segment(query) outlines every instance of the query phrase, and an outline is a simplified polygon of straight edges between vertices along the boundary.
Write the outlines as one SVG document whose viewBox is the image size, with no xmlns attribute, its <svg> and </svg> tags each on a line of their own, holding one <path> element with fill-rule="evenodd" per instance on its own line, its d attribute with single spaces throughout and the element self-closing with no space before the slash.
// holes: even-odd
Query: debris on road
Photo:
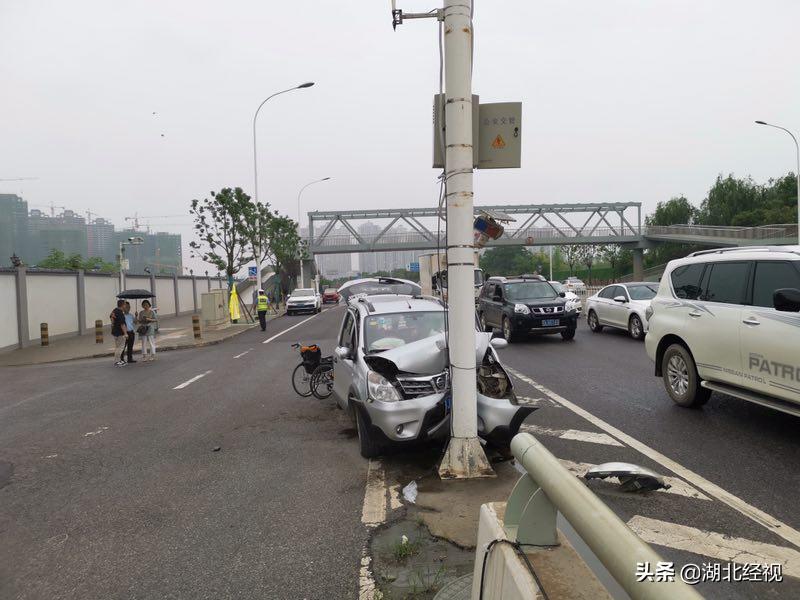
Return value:
<svg viewBox="0 0 800 600">
<path fill-rule="evenodd" d="M 584 476 L 587 480 L 596 478 L 603 479 L 610 477 L 616 477 L 619 481 L 621 490 L 627 492 L 654 491 L 662 488 L 669 489 L 670 485 L 666 483 L 663 477 L 650 470 L 635 464 L 619 462 L 610 462 L 592 467 Z"/>
<path fill-rule="evenodd" d="M 221 450 L 221 446 L 216 446 L 212 448 L 212 452 L 217 452 Z"/>
<path fill-rule="evenodd" d="M 402 491 L 404 499 L 408 502 L 412 504 L 416 503 L 416 501 L 418 490 L 417 484 L 415 480 L 412 480 L 409 484 L 404 487 Z"/>
</svg>

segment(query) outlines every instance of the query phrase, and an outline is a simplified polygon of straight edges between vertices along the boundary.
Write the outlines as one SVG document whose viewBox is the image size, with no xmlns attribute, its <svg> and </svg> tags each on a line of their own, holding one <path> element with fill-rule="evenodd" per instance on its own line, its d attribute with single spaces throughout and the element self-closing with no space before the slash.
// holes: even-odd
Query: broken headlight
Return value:
<svg viewBox="0 0 800 600">
<path fill-rule="evenodd" d="M 368 397 L 370 401 L 396 402 L 401 399 L 400 395 L 395 387 L 384 377 L 374 371 L 369 371 L 367 378 Z"/>
</svg>

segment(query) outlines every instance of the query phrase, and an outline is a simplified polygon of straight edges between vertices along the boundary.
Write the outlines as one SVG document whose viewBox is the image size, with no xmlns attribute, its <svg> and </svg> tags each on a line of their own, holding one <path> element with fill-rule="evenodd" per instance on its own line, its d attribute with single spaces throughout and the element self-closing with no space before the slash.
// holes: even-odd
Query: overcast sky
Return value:
<svg viewBox="0 0 800 600">
<path fill-rule="evenodd" d="M 259 117 L 260 199 L 295 218 L 297 189 L 314 178 L 333 177 L 305 191 L 302 209 L 429 206 L 436 202 L 435 172 L 431 167 L 431 97 L 438 87 L 437 27 L 434 20 L 408 21 L 392 33 L 389 0 L 170 1 L 0 0 L 0 178 L 39 177 L 38 181 L 0 183 L 0 192 L 20 193 L 31 205 L 55 204 L 99 214 L 122 226 L 126 215 L 186 215 L 189 200 L 228 185 L 253 190 L 252 119 L 255 108 L 268 94 L 310 80 L 317 85 L 271 99 Z M 477 1 L 474 88 L 483 102 L 520 100 L 523 104 L 522 169 L 476 172 L 476 204 L 641 201 L 648 213 L 657 202 L 682 193 L 698 204 L 719 172 L 749 175 L 760 181 L 794 170 L 794 148 L 787 134 L 752 124 L 760 118 L 800 131 L 800 70 L 798 66 L 800 2 L 790 0 Z M 184 235 L 184 246 L 191 237 L 188 217 L 152 220 Z M 417 0 L 398 0 L 398 8 L 424 12 L 438 5 Z"/>
</svg>

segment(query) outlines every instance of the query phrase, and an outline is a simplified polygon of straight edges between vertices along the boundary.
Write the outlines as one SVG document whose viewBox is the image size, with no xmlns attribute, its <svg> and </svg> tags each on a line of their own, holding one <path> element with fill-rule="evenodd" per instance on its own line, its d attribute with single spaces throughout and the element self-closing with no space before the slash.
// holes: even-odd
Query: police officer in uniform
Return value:
<svg viewBox="0 0 800 600">
<path fill-rule="evenodd" d="M 263 289 L 259 289 L 257 295 L 255 305 L 254 307 L 258 314 L 259 321 L 262 331 L 265 331 L 266 327 L 266 314 L 269 307 L 269 300 Z"/>
</svg>

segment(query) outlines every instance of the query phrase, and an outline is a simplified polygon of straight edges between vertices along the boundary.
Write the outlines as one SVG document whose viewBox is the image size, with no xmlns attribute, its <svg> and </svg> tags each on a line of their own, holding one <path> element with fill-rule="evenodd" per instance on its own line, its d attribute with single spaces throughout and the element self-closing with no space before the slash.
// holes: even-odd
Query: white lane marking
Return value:
<svg viewBox="0 0 800 600">
<path fill-rule="evenodd" d="M 401 488 L 400 484 L 394 484 L 389 487 L 389 509 L 392 511 L 396 510 L 402 507 L 402 502 L 400 498 L 401 494 Z"/>
<path fill-rule="evenodd" d="M 663 476 L 665 482 L 671 486 L 669 489 L 660 489 L 656 491 L 660 492 L 669 493 L 696 499 L 707 500 L 711 499 L 692 487 L 682 480 L 678 478 L 667 476 Z M 558 459 L 561 464 L 574 475 L 583 479 L 583 476 L 588 470 L 596 465 L 588 463 L 583 463 L 575 462 L 564 459 Z"/>
<path fill-rule="evenodd" d="M 177 390 L 185 388 L 194 382 L 198 380 L 211 373 L 213 370 L 209 370 L 188 380 L 174 387 L 173 390 Z"/>
<path fill-rule="evenodd" d="M 316 317 L 322 313 L 317 313 L 307 318 L 284 330 L 263 341 L 262 344 L 266 344 L 287 332 L 292 330 L 310 320 Z"/>
<path fill-rule="evenodd" d="M 562 439 L 586 442 L 620 447 L 624 447 L 621 443 L 604 433 L 592 432 L 571 429 L 565 430 L 553 429 L 531 424 L 525 424 L 520 427 L 521 431 L 534 434 L 545 435 Z"/>
<path fill-rule="evenodd" d="M 548 407 L 556 407 L 560 408 L 560 405 L 559 405 L 548 398 L 535 398 L 523 396 L 517 396 L 517 403 L 523 406 Z"/>
<path fill-rule="evenodd" d="M 382 463 L 377 460 L 370 460 L 368 464 L 367 476 L 365 494 L 362 512 L 362 522 L 368 527 L 375 527 L 386 521 L 386 487 L 385 476 Z"/>
<path fill-rule="evenodd" d="M 84 434 L 84 437 L 87 437 L 96 435 L 100 434 L 109 429 L 109 427 L 103 426 L 98 429 L 94 431 L 88 432 Z"/>
<path fill-rule="evenodd" d="M 529 384 L 552 399 L 585 419 L 591 423 L 679 476 L 696 487 L 761 525 L 770 531 L 800 548 L 800 532 L 748 503 L 671 459 L 569 401 L 514 369 L 506 367 L 507 371 L 519 379 Z"/>
<path fill-rule="evenodd" d="M 237 355 L 233 356 L 234 359 L 237 359 L 245 355 L 251 351 L 252 350 L 254 350 L 251 348 Z"/>
<path fill-rule="evenodd" d="M 636 515 L 627 522 L 628 526 L 646 542 L 710 557 L 717 560 L 736 563 L 781 564 L 783 574 L 794 577 L 800 577 L 800 552 L 793 549 L 698 529 L 691 527 L 657 520 Z"/>
<path fill-rule="evenodd" d="M 362 550 L 361 563 L 359 575 L 359 600 L 375 600 L 375 583 L 371 567 L 371 558 L 368 553 L 367 543 Z"/>
</svg>

